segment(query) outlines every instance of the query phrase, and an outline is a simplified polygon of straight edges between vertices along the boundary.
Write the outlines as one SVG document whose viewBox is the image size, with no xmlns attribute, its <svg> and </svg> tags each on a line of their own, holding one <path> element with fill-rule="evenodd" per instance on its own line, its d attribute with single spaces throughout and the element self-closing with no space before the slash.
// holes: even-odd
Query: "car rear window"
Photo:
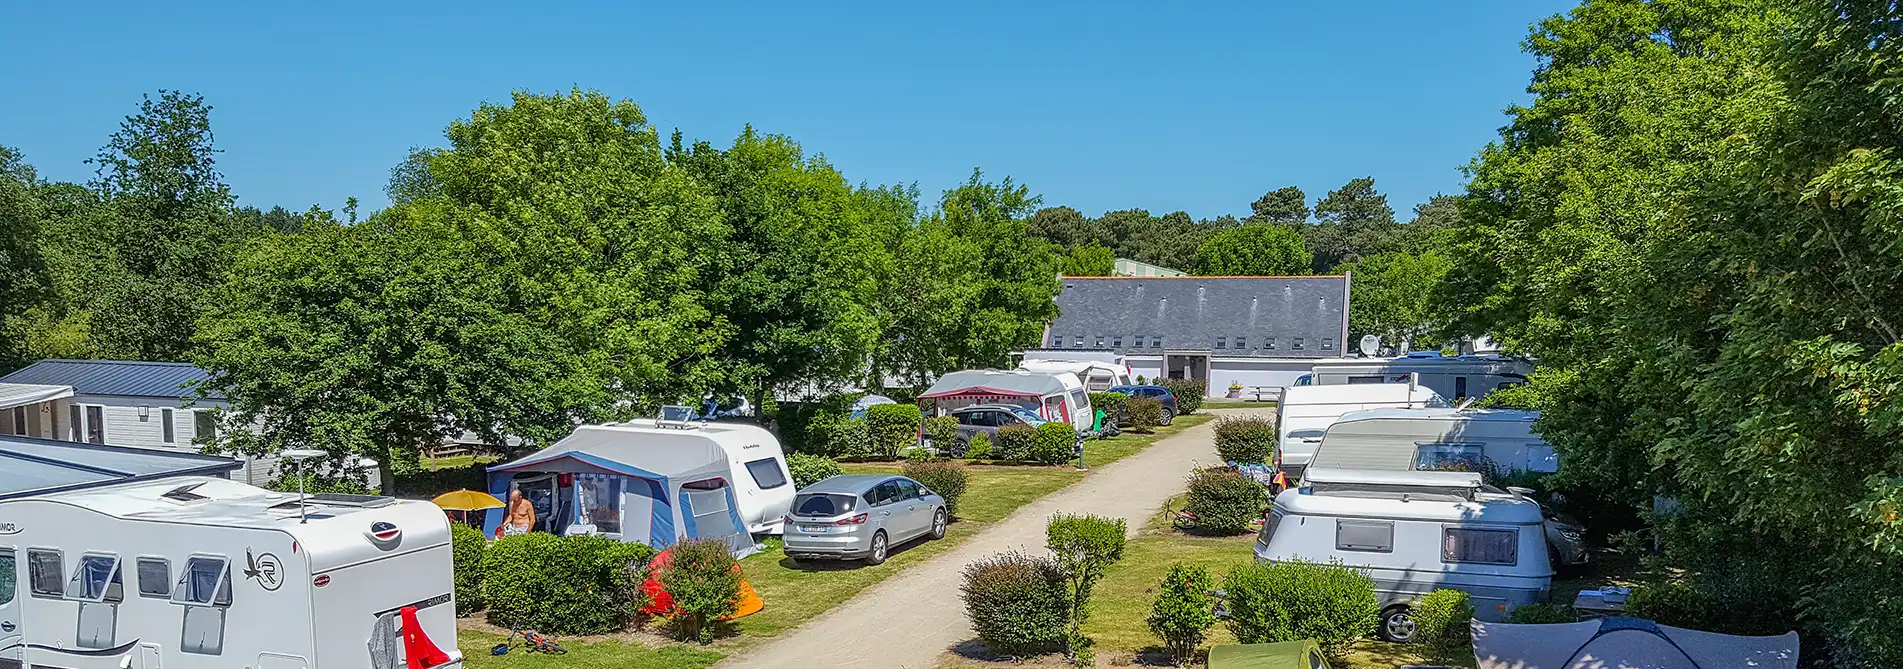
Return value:
<svg viewBox="0 0 1903 669">
<path fill-rule="evenodd" d="M 837 515 L 849 512 L 854 508 L 856 497 L 848 494 L 811 493 L 798 495 L 794 503 L 795 515 L 811 517 L 821 517 Z"/>
<path fill-rule="evenodd" d="M 766 458 L 745 463 L 746 467 L 761 489 L 773 489 L 787 484 L 787 480 L 782 471 L 777 458 Z"/>
</svg>

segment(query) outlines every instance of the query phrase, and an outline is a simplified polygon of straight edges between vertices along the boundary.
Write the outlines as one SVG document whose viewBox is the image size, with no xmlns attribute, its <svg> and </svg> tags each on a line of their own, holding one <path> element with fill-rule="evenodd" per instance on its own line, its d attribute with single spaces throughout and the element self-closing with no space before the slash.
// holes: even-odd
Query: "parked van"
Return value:
<svg viewBox="0 0 1903 669">
<path fill-rule="evenodd" d="M 1308 465 L 1328 429 L 1344 414 L 1373 409 L 1447 407 L 1447 403 L 1432 390 L 1411 382 L 1395 383 L 1322 386 L 1297 386 L 1286 389 L 1277 409 L 1277 421 L 1279 436 L 1276 466 L 1292 481 L 1297 479 Z"/>
<path fill-rule="evenodd" d="M 1021 369 L 1008 371 L 996 370 L 968 370 L 949 373 L 942 376 L 917 399 L 921 409 L 927 417 L 948 415 L 954 410 L 977 404 L 1013 404 L 1033 411 L 1046 420 L 1066 422 L 1079 431 L 1089 431 L 1095 422 L 1094 411 L 1082 382 L 1075 374 L 1035 372 Z"/>
<path fill-rule="evenodd" d="M 1480 621 L 1501 622 L 1512 608 L 1546 600 L 1552 577 L 1540 506 L 1515 494 L 1485 486 L 1476 474 L 1461 472 L 1372 472 L 1356 470 L 1313 469 L 1308 472 L 1305 487 L 1288 489 L 1276 496 L 1269 520 L 1259 535 L 1253 552 L 1259 562 L 1302 560 L 1321 563 L 1335 561 L 1370 575 L 1381 606 L 1379 633 L 1388 642 L 1412 642 L 1414 633 L 1410 605 L 1438 587 L 1466 591 Z"/>
<path fill-rule="evenodd" d="M 1558 463 L 1554 448 L 1532 430 L 1538 411 L 1458 408 L 1425 408 L 1421 409 L 1376 409 L 1342 414 L 1326 431 L 1310 464 L 1317 468 L 1388 470 L 1430 470 L 1451 464 L 1487 462 L 1507 469 L 1540 472 L 1557 472 Z"/>
<path fill-rule="evenodd" d="M 1525 383 L 1533 370 L 1533 364 L 1525 359 L 1493 354 L 1443 356 L 1437 351 L 1418 351 L 1399 358 L 1347 358 L 1317 361 L 1309 377 L 1308 385 L 1380 384 L 1405 382 L 1408 375 L 1416 375 L 1419 383 L 1454 401 L 1481 397 L 1494 390 Z"/>
<path fill-rule="evenodd" d="M 1087 392 L 1103 392 L 1113 387 L 1132 385 L 1133 376 L 1127 364 L 1092 360 L 1037 359 L 1027 358 L 1019 365 L 1019 369 L 1042 373 L 1066 373 L 1076 375 L 1083 384 Z"/>
</svg>

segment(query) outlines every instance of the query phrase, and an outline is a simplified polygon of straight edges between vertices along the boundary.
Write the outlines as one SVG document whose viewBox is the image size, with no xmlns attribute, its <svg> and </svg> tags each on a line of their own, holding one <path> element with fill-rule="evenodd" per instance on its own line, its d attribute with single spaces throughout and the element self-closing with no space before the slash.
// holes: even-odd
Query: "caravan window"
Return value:
<svg viewBox="0 0 1903 669">
<path fill-rule="evenodd" d="M 1453 467 L 1478 465 L 1484 461 L 1484 447 L 1479 444 L 1441 443 L 1417 444 L 1415 470 L 1433 470 Z"/>
<path fill-rule="evenodd" d="M 765 458 L 745 463 L 746 467 L 758 485 L 762 489 L 773 489 L 787 484 L 787 480 L 776 458 Z"/>
<path fill-rule="evenodd" d="M 17 567 L 14 554 L 11 549 L 0 549 L 0 607 L 11 603 L 16 598 L 17 586 Z"/>
<path fill-rule="evenodd" d="M 581 475 L 576 478 L 579 502 L 578 521 L 593 526 L 598 533 L 619 534 L 621 530 L 621 518 L 620 509 L 622 481 L 619 477 L 588 475 Z"/>
<path fill-rule="evenodd" d="M 118 555 L 96 554 L 87 554 L 81 556 L 71 577 L 66 583 L 64 596 L 69 599 L 92 602 L 122 602 L 122 584 Z"/>
<path fill-rule="evenodd" d="M 136 566 L 139 592 L 142 597 L 169 598 L 171 594 L 171 577 L 168 559 L 159 557 L 142 557 L 137 559 Z"/>
<path fill-rule="evenodd" d="M 1380 384 L 1386 382 L 1385 376 L 1378 375 L 1366 375 L 1348 376 L 1347 383 L 1351 385 L 1358 384 Z"/>
<path fill-rule="evenodd" d="M 56 598 L 63 598 L 63 556 L 59 551 L 47 549 L 28 549 L 27 554 L 29 583 L 32 594 L 39 597 Z"/>
<path fill-rule="evenodd" d="M 1337 520 L 1337 533 L 1336 549 L 1346 551 L 1392 553 L 1394 524 L 1390 521 L 1344 520 Z"/>
<path fill-rule="evenodd" d="M 229 606 L 233 600 L 227 559 L 219 557 L 194 556 L 188 559 L 174 588 L 172 599 L 176 603 L 194 605 Z"/>
<path fill-rule="evenodd" d="M 1086 393 L 1083 389 L 1075 389 L 1070 391 L 1070 401 L 1073 409 L 1085 407 L 1088 403 L 1088 399 Z"/>
<path fill-rule="evenodd" d="M 1517 565 L 1517 530 L 1446 527 L 1443 531 L 1443 563 L 1471 563 L 1505 565 Z"/>
</svg>

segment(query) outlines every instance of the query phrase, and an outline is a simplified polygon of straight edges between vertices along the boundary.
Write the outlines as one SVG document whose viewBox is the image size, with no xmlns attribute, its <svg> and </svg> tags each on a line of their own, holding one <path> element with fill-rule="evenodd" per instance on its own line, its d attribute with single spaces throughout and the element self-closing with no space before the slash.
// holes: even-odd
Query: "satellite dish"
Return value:
<svg viewBox="0 0 1903 669">
<path fill-rule="evenodd" d="M 1373 334 L 1368 334 L 1361 338 L 1359 344 L 1359 349 L 1362 354 L 1366 356 L 1373 357 L 1378 353 L 1380 344 L 1380 336 Z"/>
</svg>

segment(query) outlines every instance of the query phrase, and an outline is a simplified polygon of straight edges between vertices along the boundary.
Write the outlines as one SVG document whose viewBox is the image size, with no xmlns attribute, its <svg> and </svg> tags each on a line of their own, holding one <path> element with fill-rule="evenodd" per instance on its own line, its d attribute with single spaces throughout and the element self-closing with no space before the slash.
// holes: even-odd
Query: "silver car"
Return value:
<svg viewBox="0 0 1903 669">
<path fill-rule="evenodd" d="M 885 562 L 891 546 L 922 537 L 938 539 L 945 535 L 948 519 L 944 498 L 908 477 L 882 474 L 833 476 L 798 491 L 784 525 L 784 553 L 793 560 L 824 559 L 860 559 L 873 566 Z"/>
</svg>

